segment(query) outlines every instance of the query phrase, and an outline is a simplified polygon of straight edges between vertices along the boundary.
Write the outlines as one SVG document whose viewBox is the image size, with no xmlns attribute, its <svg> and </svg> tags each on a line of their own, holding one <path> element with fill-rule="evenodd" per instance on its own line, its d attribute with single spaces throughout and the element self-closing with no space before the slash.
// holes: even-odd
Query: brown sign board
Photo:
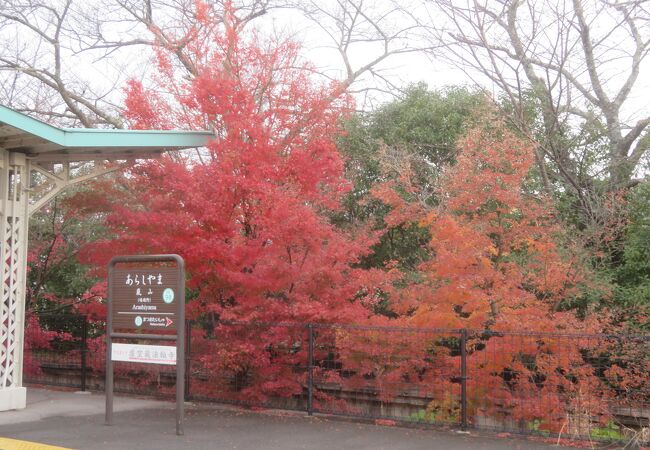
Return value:
<svg viewBox="0 0 650 450">
<path fill-rule="evenodd" d="M 178 269 L 174 267 L 161 267 L 159 268 L 115 268 L 112 272 L 111 282 L 112 302 L 112 323 L 113 329 L 128 330 L 132 331 L 143 330 L 150 332 L 159 332 L 165 330 L 175 330 L 177 323 L 178 302 L 180 298 Z"/>
<path fill-rule="evenodd" d="M 185 300 L 185 265 L 181 256 L 173 254 L 164 255 L 139 255 L 115 256 L 108 265 L 108 309 L 106 343 L 106 425 L 113 424 L 113 404 L 114 378 L 113 361 L 176 365 L 176 435 L 183 435 L 185 363 L 185 322 L 184 318 Z M 142 345 L 144 341 L 175 341 L 175 346 Z M 112 342 L 116 339 L 132 342 Z"/>
</svg>

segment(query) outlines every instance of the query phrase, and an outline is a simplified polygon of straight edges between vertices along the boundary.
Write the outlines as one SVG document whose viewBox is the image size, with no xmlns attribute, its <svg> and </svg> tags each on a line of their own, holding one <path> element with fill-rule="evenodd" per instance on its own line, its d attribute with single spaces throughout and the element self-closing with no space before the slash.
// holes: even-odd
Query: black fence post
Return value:
<svg viewBox="0 0 650 450">
<path fill-rule="evenodd" d="M 460 381 L 461 379 L 461 428 L 464 432 L 467 428 L 468 423 L 467 418 L 467 357 L 466 353 L 467 329 L 461 329 L 460 334 L 461 373 Z"/>
<path fill-rule="evenodd" d="M 307 412 L 310 417 L 313 413 L 313 375 L 314 357 L 313 353 L 314 347 L 314 341 L 313 324 L 309 323 L 308 326 L 308 391 Z"/>
<path fill-rule="evenodd" d="M 81 355 L 81 390 L 82 392 L 86 391 L 87 379 L 87 355 L 88 349 L 87 345 L 88 327 L 88 320 L 87 316 L 83 316 L 82 328 Z"/>
<path fill-rule="evenodd" d="M 184 379 L 185 387 L 184 385 L 185 393 L 185 400 L 189 401 L 191 393 L 190 391 L 191 367 L 191 343 L 192 321 L 187 319 L 186 324 L 186 330 L 185 337 L 186 335 L 185 367 L 185 381 Z"/>
</svg>

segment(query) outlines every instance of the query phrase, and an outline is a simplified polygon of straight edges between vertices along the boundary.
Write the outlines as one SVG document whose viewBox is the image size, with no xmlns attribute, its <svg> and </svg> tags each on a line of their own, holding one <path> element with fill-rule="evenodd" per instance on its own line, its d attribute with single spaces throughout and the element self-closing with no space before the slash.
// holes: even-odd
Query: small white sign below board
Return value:
<svg viewBox="0 0 650 450">
<path fill-rule="evenodd" d="M 176 365 L 177 357 L 175 346 L 146 345 L 137 344 L 112 343 L 111 352 L 111 360 L 116 361 L 170 365 Z"/>
</svg>

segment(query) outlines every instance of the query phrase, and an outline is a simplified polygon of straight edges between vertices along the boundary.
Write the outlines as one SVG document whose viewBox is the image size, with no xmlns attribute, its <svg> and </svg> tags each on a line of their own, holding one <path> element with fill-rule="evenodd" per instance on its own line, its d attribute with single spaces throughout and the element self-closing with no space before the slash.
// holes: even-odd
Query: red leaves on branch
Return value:
<svg viewBox="0 0 650 450">
<path fill-rule="evenodd" d="M 177 253 L 186 258 L 190 287 L 197 295 L 187 308 L 193 318 L 209 313 L 223 319 L 291 321 L 350 321 L 365 317 L 367 309 L 351 300 L 360 287 L 352 265 L 367 251 L 373 239 L 344 233 L 330 225 L 326 212 L 338 208 L 341 196 L 350 188 L 343 176 L 343 163 L 334 143 L 341 119 L 350 111 L 350 102 L 337 86 L 322 86 L 311 81 L 309 67 L 299 61 L 297 44 L 286 41 L 264 42 L 255 34 L 244 37 L 225 23 L 212 23 L 209 15 L 199 14 L 205 28 L 216 30 L 202 41 L 188 37 L 189 47 L 194 49 L 195 75 L 192 79 L 178 78 L 165 52 L 160 51 L 157 89 L 149 89 L 132 80 L 127 87 L 126 113 L 136 128 L 167 128 L 214 129 L 215 137 L 202 154 L 190 153 L 184 160 L 168 158 L 135 167 L 125 181 L 129 193 L 114 206 L 106 221 L 115 238 L 88 247 L 85 255 L 102 266 L 115 254 L 158 253 Z"/>
<path fill-rule="evenodd" d="M 87 246 L 84 257 L 101 268 L 116 254 L 179 253 L 186 261 L 188 280 L 188 317 L 198 320 L 205 331 L 192 332 L 193 357 L 208 375 L 206 380 L 193 384 L 197 392 L 214 393 L 225 388 L 218 377 L 226 375 L 247 381 L 237 385 L 237 397 L 259 402 L 271 396 L 289 397 L 301 392 L 305 374 L 296 374 L 293 366 L 306 357 L 306 347 L 296 348 L 297 339 L 303 339 L 304 329 L 298 337 L 281 327 L 258 333 L 234 333 L 215 327 L 217 320 L 242 320 L 248 322 L 347 322 L 365 320 L 370 312 L 357 294 L 371 279 L 353 266 L 374 242 L 374 236 L 338 230 L 329 221 L 328 212 L 338 209 L 341 198 L 350 188 L 343 176 L 343 162 L 334 144 L 342 120 L 351 110 L 351 102 L 338 85 L 321 85 L 310 80 L 311 68 L 300 61 L 296 43 L 275 40 L 265 41 L 255 34 L 244 34 L 233 26 L 235 19 L 227 14 L 223 21 L 215 21 L 204 11 L 197 16 L 199 23 L 183 42 L 192 53 L 193 78 L 179 77 L 170 54 L 174 48 L 161 49 L 157 54 L 159 70 L 152 89 L 134 80 L 127 85 L 126 114 L 136 128 L 193 129 L 214 131 L 215 137 L 205 149 L 137 165 L 121 180 L 125 187 L 110 209 L 105 221 L 112 238 Z M 95 306 L 101 292 L 89 293 L 78 309 L 98 318 L 102 311 Z"/>
</svg>

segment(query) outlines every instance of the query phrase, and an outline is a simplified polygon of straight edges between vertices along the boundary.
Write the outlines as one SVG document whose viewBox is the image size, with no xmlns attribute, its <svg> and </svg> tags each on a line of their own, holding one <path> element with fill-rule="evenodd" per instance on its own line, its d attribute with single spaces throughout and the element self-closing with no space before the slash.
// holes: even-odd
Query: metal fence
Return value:
<svg viewBox="0 0 650 450">
<path fill-rule="evenodd" d="M 86 391 L 89 372 L 89 352 L 87 340 L 89 336 L 89 322 L 86 317 L 77 315 L 53 314 L 31 315 L 28 319 L 25 334 L 24 377 L 25 381 L 65 387 L 77 387 L 82 390 Z"/>
<path fill-rule="evenodd" d="M 650 441 L 650 336 L 561 334 L 526 332 L 498 332 L 482 330 L 428 329 L 318 324 L 212 322 L 187 323 L 185 392 L 188 399 L 297 410 L 403 423 L 443 425 L 578 439 L 624 441 L 638 443 Z M 104 365 L 103 324 L 79 316 L 41 315 L 27 332 L 26 382 L 63 385 L 95 390 L 103 389 Z M 122 363 L 116 363 L 116 391 L 172 397 L 176 378 L 173 367 Z"/>
</svg>

